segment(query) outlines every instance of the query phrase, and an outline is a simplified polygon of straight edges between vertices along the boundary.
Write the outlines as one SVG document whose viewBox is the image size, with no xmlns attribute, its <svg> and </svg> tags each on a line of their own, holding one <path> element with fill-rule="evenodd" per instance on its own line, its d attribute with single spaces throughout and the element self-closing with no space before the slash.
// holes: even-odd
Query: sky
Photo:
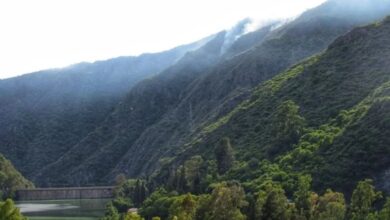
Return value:
<svg viewBox="0 0 390 220">
<path fill-rule="evenodd" d="M 192 42 L 222 30 L 227 29 L 244 18 L 251 17 L 258 21 L 293 17 L 324 2 L 326 0 L 32 0 L 0 0 L 0 79 L 6 78 L 43 69 L 62 67 L 84 61 L 90 62 L 119 56 L 136 55 L 146 52 L 156 52 L 166 50 L 179 45 Z"/>
</svg>

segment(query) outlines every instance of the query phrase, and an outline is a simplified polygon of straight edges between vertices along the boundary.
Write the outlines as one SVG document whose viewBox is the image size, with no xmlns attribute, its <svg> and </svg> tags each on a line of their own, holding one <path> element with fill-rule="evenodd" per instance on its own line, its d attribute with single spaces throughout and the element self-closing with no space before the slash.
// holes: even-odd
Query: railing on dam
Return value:
<svg viewBox="0 0 390 220">
<path fill-rule="evenodd" d="M 55 188 L 47 188 L 25 189 L 16 191 L 16 196 L 17 200 L 49 200 L 72 199 L 92 199 L 109 198 L 113 198 L 113 194 L 114 186 L 99 186 L 97 187 L 77 187 Z"/>
</svg>

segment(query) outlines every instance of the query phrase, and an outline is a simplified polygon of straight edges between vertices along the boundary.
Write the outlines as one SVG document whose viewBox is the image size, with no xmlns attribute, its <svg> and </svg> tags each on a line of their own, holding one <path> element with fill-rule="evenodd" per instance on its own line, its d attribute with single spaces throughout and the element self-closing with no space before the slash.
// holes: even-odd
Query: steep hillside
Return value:
<svg viewBox="0 0 390 220">
<path fill-rule="evenodd" d="M 390 192 L 388 184 L 388 172 L 390 165 L 390 126 L 390 64 L 388 60 L 390 53 L 390 17 L 382 22 L 363 27 L 357 28 L 333 42 L 324 53 L 307 60 L 263 83 L 254 90 L 250 98 L 243 102 L 232 111 L 215 121 L 204 126 L 201 132 L 183 147 L 181 153 L 171 160 L 170 165 L 165 165 L 156 177 L 159 181 L 167 180 L 170 174 L 165 171 L 173 169 L 195 155 L 201 155 L 205 160 L 215 161 L 214 148 L 223 137 L 229 137 L 235 152 L 236 165 L 221 178 L 241 180 L 247 188 L 254 189 L 261 182 L 270 179 L 281 183 L 288 192 L 298 174 L 307 173 L 313 175 L 314 187 L 320 191 L 329 187 L 349 194 L 358 180 L 369 178 L 377 179 L 377 185 L 382 189 Z"/>
<path fill-rule="evenodd" d="M 287 25 L 270 33 L 246 52 L 225 60 L 215 67 L 206 75 L 198 79 L 187 87 L 179 104 L 161 120 L 150 128 L 138 139 L 112 173 L 116 174 L 124 172 L 131 176 L 135 176 L 145 173 L 149 173 L 160 165 L 154 162 L 164 158 L 169 158 L 180 152 L 180 147 L 187 143 L 189 137 L 199 132 L 203 125 L 228 112 L 248 95 L 248 91 L 259 83 L 270 78 L 279 72 L 303 58 L 319 52 L 326 48 L 336 37 L 346 32 L 353 26 L 362 23 L 353 19 L 323 16 L 312 16 L 309 20 L 305 13 L 302 17 Z M 143 155 L 149 159 L 140 158 L 139 155 Z"/>
<path fill-rule="evenodd" d="M 263 81 L 268 80 L 284 69 L 302 59 L 322 51 L 336 38 L 350 30 L 357 25 L 361 25 L 383 16 L 385 12 L 375 13 L 375 17 L 361 17 L 381 7 L 390 12 L 390 5 L 388 1 L 377 1 L 375 7 L 369 7 L 365 10 L 347 11 L 349 16 L 339 17 L 344 9 L 339 7 L 334 14 L 336 2 L 330 1 L 309 12 L 305 13 L 294 21 L 275 30 L 270 25 L 254 33 L 258 36 L 254 42 L 251 37 L 243 36 L 230 46 L 230 53 L 225 53 L 220 56 L 229 34 L 220 35 L 220 40 L 216 39 L 198 51 L 188 55 L 180 62 L 160 75 L 139 84 L 129 94 L 115 109 L 100 127 L 76 144 L 63 156 L 37 174 L 33 179 L 41 184 L 61 183 L 66 182 L 70 184 L 91 184 L 102 181 L 112 181 L 117 174 L 124 173 L 132 177 L 150 174 L 159 168 L 161 160 L 170 160 L 180 154 L 183 146 L 191 140 L 194 135 L 201 131 L 203 126 L 227 113 L 248 96 L 251 89 Z M 235 130 L 239 136 L 240 131 Z M 63 174 L 59 178 L 58 173 Z"/>
<path fill-rule="evenodd" d="M 157 74 L 166 68 L 175 63 L 186 53 L 196 49 L 208 41 L 211 37 L 195 43 L 175 48 L 171 50 L 155 54 L 145 54 L 138 57 L 121 57 L 105 61 L 100 61 L 93 63 L 83 63 L 60 69 L 42 71 L 0 81 L 0 151 L 13 161 L 20 171 L 30 177 L 38 170 L 47 164 L 55 161 L 83 138 L 99 124 L 113 108 L 137 82 Z"/>
<path fill-rule="evenodd" d="M 225 38 L 225 32 L 221 32 L 215 38 L 199 49 L 190 53 L 185 56 L 175 65 L 170 67 L 157 76 L 143 81 L 133 88 L 125 98 L 105 121 L 102 126 L 96 129 L 64 155 L 56 162 L 47 167 L 41 172 L 36 173 L 35 179 L 38 181 L 53 183 L 53 180 L 46 180 L 46 178 L 51 178 L 62 183 L 70 182 L 74 184 L 91 183 L 100 182 L 104 176 L 117 164 L 113 161 L 118 161 L 129 148 L 129 147 L 142 133 L 149 126 L 156 122 L 170 109 L 177 104 L 180 96 L 180 91 L 217 61 Z M 66 175 L 58 176 L 58 171 Z"/>
<path fill-rule="evenodd" d="M 31 188 L 35 186 L 29 181 L 22 176 L 14 167 L 10 161 L 5 158 L 1 153 L 0 156 L 0 200 L 7 198 L 13 197 L 16 189 L 20 189 Z"/>
</svg>

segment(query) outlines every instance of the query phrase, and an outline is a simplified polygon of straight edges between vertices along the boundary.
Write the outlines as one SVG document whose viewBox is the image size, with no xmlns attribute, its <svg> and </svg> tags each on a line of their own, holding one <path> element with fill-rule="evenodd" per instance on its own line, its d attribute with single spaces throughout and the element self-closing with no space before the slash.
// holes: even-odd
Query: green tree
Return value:
<svg viewBox="0 0 390 220">
<path fill-rule="evenodd" d="M 271 155 L 288 150 L 293 144 L 297 143 L 301 135 L 303 134 L 306 123 L 304 118 L 299 115 L 299 106 L 295 104 L 295 102 L 289 100 L 285 101 L 277 107 L 274 117 L 273 123 L 273 127 L 272 131 L 274 138 L 276 147 L 269 149 L 269 152 Z"/>
<path fill-rule="evenodd" d="M 312 181 L 311 177 L 307 175 L 304 175 L 299 177 L 298 182 L 298 189 L 294 194 L 294 199 L 295 205 L 299 215 L 301 216 L 301 218 L 307 219 L 311 219 L 312 214 L 313 210 L 313 202 L 312 200 L 315 195 L 312 195 L 311 188 L 311 181 Z"/>
<path fill-rule="evenodd" d="M 178 219 L 183 220 L 191 220 L 195 219 L 195 215 L 197 206 L 196 198 L 192 195 L 189 192 L 188 194 L 177 197 L 173 202 L 170 208 L 170 214 L 172 219 L 175 215 Z"/>
<path fill-rule="evenodd" d="M 222 138 L 215 149 L 215 154 L 217 162 L 218 174 L 223 174 L 227 172 L 233 166 L 234 160 L 233 148 L 232 147 L 229 138 Z"/>
<path fill-rule="evenodd" d="M 390 218 L 390 198 L 387 198 L 386 202 L 383 207 L 381 211 L 379 213 L 379 220 L 389 220 Z"/>
<path fill-rule="evenodd" d="M 178 171 L 176 173 L 177 177 L 175 178 L 176 180 L 176 185 L 175 190 L 180 193 L 186 192 L 188 190 L 188 186 L 186 170 L 184 166 L 180 166 L 178 169 Z"/>
<path fill-rule="evenodd" d="M 197 220 L 202 220 L 209 219 L 209 217 L 208 217 L 211 205 L 211 195 L 207 194 L 202 195 L 198 196 L 197 207 L 195 218 Z"/>
<path fill-rule="evenodd" d="M 123 177 L 119 177 L 120 181 L 119 179 L 118 181 L 120 184 L 116 186 L 115 190 L 114 191 L 114 195 L 119 205 L 125 205 L 127 202 L 127 208 L 130 208 L 130 206 L 134 206 L 139 207 L 146 198 L 148 194 L 148 190 L 146 186 L 146 182 L 145 180 L 137 179 L 131 179 L 124 181 L 123 182 Z"/>
<path fill-rule="evenodd" d="M 142 220 L 141 216 L 134 212 L 130 212 L 126 214 L 124 218 L 124 220 Z"/>
<path fill-rule="evenodd" d="M 15 207 L 14 202 L 10 199 L 8 199 L 4 202 L 0 202 L 0 220 L 24 220 L 28 219 L 26 218 L 20 213 L 19 209 Z"/>
<path fill-rule="evenodd" d="M 263 184 L 262 189 L 258 194 L 258 197 L 256 203 L 256 219 L 261 220 L 287 220 L 291 218 L 291 208 L 289 205 L 289 203 L 284 191 L 281 186 L 270 181 Z"/>
<path fill-rule="evenodd" d="M 201 192 L 201 188 L 200 183 L 201 185 L 201 180 L 207 172 L 203 169 L 204 161 L 202 157 L 198 155 L 192 157 L 184 163 L 185 173 L 187 182 L 190 190 L 195 193 L 199 193 Z"/>
<path fill-rule="evenodd" d="M 1 195 L 0 200 L 2 199 L 13 198 L 14 196 L 15 191 L 18 189 L 33 188 L 34 186 L 31 182 L 25 179 L 15 168 L 10 161 L 5 158 L 1 153 L 0 155 L 0 193 L 1 191 L 0 197 Z"/>
<path fill-rule="evenodd" d="M 351 200 L 350 211 L 350 217 L 348 217 L 352 220 L 366 220 L 373 212 L 373 204 L 377 199 L 381 198 L 381 193 L 376 191 L 375 192 L 375 187 L 373 185 L 373 181 L 368 179 L 359 182 L 356 188 L 353 192 Z"/>
<path fill-rule="evenodd" d="M 342 193 L 334 192 L 333 191 L 328 189 L 323 196 L 320 197 L 316 206 L 315 210 L 314 219 L 323 220 L 342 220 L 345 218 L 346 210 L 346 206 L 344 196 Z"/>
<path fill-rule="evenodd" d="M 111 201 L 110 203 L 107 204 L 105 211 L 105 216 L 100 220 L 118 220 L 120 219 L 120 215 L 118 211 L 114 205 L 113 205 Z"/>
<path fill-rule="evenodd" d="M 146 219 L 150 219 L 155 216 L 158 216 L 164 219 L 168 218 L 169 214 L 169 209 L 171 206 L 175 196 L 177 196 L 178 195 L 169 194 L 165 189 L 161 188 L 159 188 L 150 195 L 143 203 L 139 210 L 138 210 L 141 216 L 145 217 Z"/>
<path fill-rule="evenodd" d="M 119 197 L 112 200 L 112 205 L 117 209 L 119 213 L 123 213 L 128 211 L 127 210 L 133 206 L 133 205 L 132 201 L 128 198 Z"/>
<path fill-rule="evenodd" d="M 229 183 L 223 182 L 225 183 L 218 184 L 211 194 L 211 201 L 209 213 L 207 214 L 206 219 L 213 220 L 228 220 L 232 219 L 239 220 L 243 220 L 247 218 L 241 213 L 240 209 L 247 205 L 245 199 L 245 195 L 244 191 L 239 184 L 235 182 Z"/>
</svg>

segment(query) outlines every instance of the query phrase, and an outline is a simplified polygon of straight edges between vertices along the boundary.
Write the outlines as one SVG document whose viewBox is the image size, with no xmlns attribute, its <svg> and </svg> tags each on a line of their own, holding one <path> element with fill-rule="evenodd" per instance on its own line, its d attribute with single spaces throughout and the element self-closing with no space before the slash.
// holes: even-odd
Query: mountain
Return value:
<svg viewBox="0 0 390 220">
<path fill-rule="evenodd" d="M 160 162 L 177 157 L 193 136 L 202 131 L 203 127 L 226 114 L 250 95 L 250 90 L 260 83 L 271 78 L 286 68 L 302 59 L 322 51 L 339 36 L 346 33 L 354 27 L 383 17 L 385 13 L 376 13 L 374 18 L 361 16 L 380 8 L 385 8 L 390 13 L 389 1 L 378 2 L 374 7 L 369 7 L 365 10 L 347 11 L 349 16 L 338 16 L 343 13 L 343 8 L 335 7 L 340 1 L 329 1 L 281 27 L 275 28 L 275 24 L 268 25 L 255 32 L 240 37 L 227 50 L 224 46 L 229 40 L 229 33 L 221 34 L 202 48 L 183 58 L 183 60 L 157 76 L 142 82 L 132 89 L 126 97 L 110 114 L 102 124 L 58 160 L 43 169 L 34 179 L 43 183 L 67 182 L 78 185 L 95 183 L 100 181 L 107 182 L 113 180 L 120 172 L 132 177 L 149 175 L 160 167 Z M 254 42 L 250 36 L 256 36 Z M 63 173 L 60 178 L 56 173 Z M 211 58 L 205 55 L 210 54 Z"/>
<path fill-rule="evenodd" d="M 181 92 L 197 78 L 206 73 L 209 67 L 215 65 L 218 61 L 225 43 L 227 32 L 223 31 L 216 35 L 216 37 L 197 50 L 187 54 L 179 61 L 174 65 L 168 68 L 160 74 L 147 80 L 142 81 L 132 89 L 122 101 L 98 128 L 65 154 L 59 160 L 43 169 L 34 179 L 44 182 L 55 183 L 59 177 L 55 174 L 61 172 L 64 174 L 58 182 L 70 182 L 73 184 L 95 183 L 101 181 L 116 165 L 115 161 L 119 161 L 129 149 L 129 145 L 138 139 L 141 134 L 151 126 L 156 123 L 168 112 L 178 104 L 182 96 Z M 55 180 L 47 180 L 49 176 Z M 107 163 L 102 164 L 102 161 L 107 161 Z"/>
<path fill-rule="evenodd" d="M 248 184 L 268 167 L 259 161 L 265 161 L 281 170 L 277 178 L 294 176 L 298 172 L 311 173 L 315 179 L 315 187 L 333 186 L 346 187 L 364 175 L 357 175 L 345 180 L 341 172 L 352 174 L 351 169 L 341 168 L 343 160 L 354 164 L 359 157 L 348 158 L 357 143 L 345 140 L 336 145 L 336 138 L 342 137 L 348 126 L 353 125 L 361 112 L 360 106 L 371 107 L 370 103 L 377 99 L 375 89 L 382 91 L 387 75 L 383 73 L 387 66 L 383 60 L 386 56 L 386 39 L 379 32 L 385 32 L 386 22 L 350 31 L 356 27 L 379 20 L 390 13 L 390 1 L 384 0 L 363 1 L 351 0 L 331 0 L 304 13 L 294 20 L 283 24 L 279 22 L 270 23 L 253 32 L 247 33 L 248 20 L 244 20 L 230 30 L 213 35 L 208 41 L 167 65 L 156 74 L 118 92 L 116 97 L 105 96 L 111 92 L 86 92 L 82 89 L 91 84 L 87 81 L 69 79 L 69 85 L 80 81 L 64 93 L 45 89 L 39 84 L 51 74 L 36 73 L 37 84 L 26 90 L 10 81 L 0 81 L 0 98 L 7 104 L 0 106 L 0 120 L 5 126 L 0 129 L 0 151 L 13 161 L 20 171 L 40 186 L 106 184 L 112 182 L 116 176 L 122 173 L 129 177 L 148 177 L 162 183 L 174 177 L 176 170 L 193 156 L 200 155 L 211 164 L 215 163 L 214 148 L 224 136 L 229 137 L 233 145 L 238 165 L 222 178 L 241 180 Z M 339 175 L 332 176 L 332 160 L 339 156 Z M 385 174 L 381 175 L 368 165 L 361 166 L 367 173 L 371 172 L 379 178 L 386 178 Z M 360 31 L 375 35 L 371 27 L 379 27 L 377 36 L 365 39 Z M 262 169 L 251 169 L 247 160 L 259 165 Z M 298 62 L 318 53 L 322 53 L 296 66 Z M 383 51 L 384 57 L 375 56 L 377 51 Z M 329 148 L 321 147 L 322 142 L 329 144 Z M 382 122 L 378 118 L 366 123 Z M 383 143 L 389 143 L 374 132 Z M 82 98 L 76 98 L 81 94 L 91 94 Z M 388 165 L 383 157 L 383 168 Z M 351 129 L 351 135 L 360 130 Z M 365 55 L 371 55 L 377 59 L 370 59 Z M 383 42 L 382 49 L 376 43 Z M 75 77 L 86 75 L 75 73 Z M 386 117 L 385 112 L 377 113 Z M 102 95 L 95 99 L 94 94 Z M 377 129 L 387 131 L 386 127 Z M 376 60 L 378 65 L 372 68 Z M 62 87 L 55 85 L 54 89 Z"/>
<path fill-rule="evenodd" d="M 309 20 L 305 14 L 293 22 L 273 31 L 247 51 L 222 61 L 206 75 L 198 79 L 183 92 L 181 102 L 158 123 L 151 127 L 130 147 L 128 152 L 117 166 L 110 178 L 117 174 L 123 172 L 131 176 L 137 176 L 141 174 L 151 174 L 160 164 L 155 162 L 163 158 L 170 158 L 179 153 L 182 146 L 186 145 L 192 135 L 197 134 L 204 125 L 228 112 L 241 101 L 247 97 L 250 90 L 261 82 L 271 78 L 282 70 L 304 58 L 324 50 L 334 39 L 350 30 L 354 26 L 362 24 L 360 20 L 358 21 L 348 18 L 313 16 Z M 390 10 L 388 1 L 385 6 Z M 376 7 L 383 7 L 382 4 Z M 318 8 L 327 6 L 326 4 Z M 377 14 L 379 19 L 381 14 Z"/>
<path fill-rule="evenodd" d="M 138 213 L 133 213 L 135 217 L 150 219 L 156 216 L 166 219 L 172 218 L 215 219 L 385 219 L 389 219 L 390 191 L 389 185 L 390 149 L 390 81 L 390 16 L 381 21 L 355 28 L 334 40 L 324 51 L 303 60 L 254 87 L 247 98 L 228 112 L 202 125 L 185 144 L 175 150 L 175 155 L 159 160 L 160 164 L 150 176 L 143 180 L 117 178 L 119 192 L 107 210 L 106 219 L 112 219 L 119 215 L 130 215 L 121 211 L 123 203 L 115 204 L 128 198 L 138 202 Z M 147 194 L 148 189 L 153 193 Z"/>
<path fill-rule="evenodd" d="M 81 140 L 97 126 L 134 85 L 143 80 L 157 74 L 175 63 L 187 53 L 200 47 L 214 37 L 211 36 L 197 42 L 172 49 L 164 52 L 153 54 L 144 54 L 138 57 L 121 57 L 93 63 L 82 63 L 64 68 L 41 71 L 0 81 L 0 151 L 10 159 L 21 172 L 29 176 L 36 172 L 48 164 L 54 162 Z"/>
<path fill-rule="evenodd" d="M 357 181 L 366 178 L 375 179 L 380 189 L 390 193 L 388 182 L 390 162 L 389 158 L 390 152 L 390 77 L 388 57 L 390 56 L 390 16 L 383 21 L 357 28 L 345 35 L 336 39 L 325 51 L 302 62 L 279 74 L 270 80 L 262 83 L 254 89 L 250 97 L 231 111 L 212 123 L 207 124 L 181 151 L 170 163 L 161 169 L 159 178 L 167 178 L 165 170 L 170 170 L 169 166 L 177 167 L 189 160 L 194 155 L 200 155 L 206 160 L 214 160 L 214 148 L 223 137 L 229 137 L 235 150 L 235 155 L 238 165 L 226 174 L 225 178 L 239 180 L 249 188 L 268 179 L 282 183 L 288 191 L 290 183 L 300 174 L 307 173 L 313 176 L 314 186 L 317 190 L 334 189 L 350 194 Z"/>
</svg>

